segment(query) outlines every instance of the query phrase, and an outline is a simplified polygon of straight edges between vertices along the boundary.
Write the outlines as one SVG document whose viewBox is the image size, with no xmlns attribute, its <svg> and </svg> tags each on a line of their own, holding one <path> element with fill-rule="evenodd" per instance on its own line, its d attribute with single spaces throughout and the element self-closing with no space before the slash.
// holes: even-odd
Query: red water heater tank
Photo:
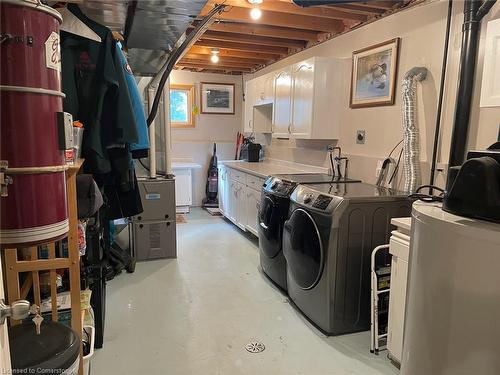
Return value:
<svg viewBox="0 0 500 375">
<path fill-rule="evenodd" d="M 59 34 L 59 27 L 62 20 L 58 12 L 36 1 L 0 0 L 1 57 L 0 86 L 0 162 L 2 187 L 0 202 L 1 213 L 0 224 L 0 243 L 1 247 L 26 245 L 46 242 L 64 237 L 68 231 L 67 201 L 66 197 L 65 156 L 60 143 L 58 128 L 58 113 L 62 113 L 61 70 Z"/>
</svg>

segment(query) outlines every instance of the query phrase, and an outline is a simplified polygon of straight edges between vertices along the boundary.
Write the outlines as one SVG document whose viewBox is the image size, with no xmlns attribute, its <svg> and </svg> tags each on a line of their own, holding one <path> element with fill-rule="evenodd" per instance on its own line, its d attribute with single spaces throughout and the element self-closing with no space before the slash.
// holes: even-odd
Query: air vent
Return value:
<svg viewBox="0 0 500 375">
<path fill-rule="evenodd" d="M 161 228 L 161 224 L 150 224 L 150 246 L 151 250 L 156 250 L 161 248 L 161 232 L 160 234 Z"/>
</svg>

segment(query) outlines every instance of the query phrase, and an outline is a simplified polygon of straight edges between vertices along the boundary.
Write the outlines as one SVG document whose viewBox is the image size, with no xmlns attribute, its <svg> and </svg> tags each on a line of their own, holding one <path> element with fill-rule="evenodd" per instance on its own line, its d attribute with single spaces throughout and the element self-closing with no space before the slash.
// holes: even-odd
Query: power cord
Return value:
<svg viewBox="0 0 500 375">
<path fill-rule="evenodd" d="M 409 195 L 409 198 L 412 198 L 423 201 L 428 203 L 433 202 L 442 202 L 444 197 L 445 190 L 433 185 L 423 185 L 416 189 L 415 193 Z M 426 194 L 420 193 L 421 190 L 427 188 L 431 190 L 436 190 L 441 192 L 441 194 L 437 196 L 432 194 Z"/>
</svg>

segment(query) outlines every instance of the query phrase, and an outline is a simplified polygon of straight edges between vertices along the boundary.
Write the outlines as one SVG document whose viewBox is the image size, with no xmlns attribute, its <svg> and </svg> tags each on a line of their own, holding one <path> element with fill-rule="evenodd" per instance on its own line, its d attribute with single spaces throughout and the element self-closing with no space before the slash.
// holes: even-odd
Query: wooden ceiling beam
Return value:
<svg viewBox="0 0 500 375">
<path fill-rule="evenodd" d="M 377 16 L 382 14 L 386 12 L 386 10 L 381 9 L 369 8 L 358 5 L 353 5 L 354 3 L 350 4 L 343 4 L 323 6 L 320 6 L 320 8 L 332 8 L 342 10 L 347 12 L 365 15 L 369 17 Z M 360 3 L 355 3 L 358 4 Z"/>
<path fill-rule="evenodd" d="M 247 57 L 220 56 L 222 57 L 219 58 L 224 59 L 224 61 L 236 62 L 245 62 L 249 64 L 259 65 L 268 63 L 270 59 L 255 59 Z M 210 59 L 211 55 L 207 54 L 202 54 L 188 53 L 184 55 L 184 58 L 189 59 L 195 59 L 199 60 L 210 61 Z"/>
<path fill-rule="evenodd" d="M 229 61 L 225 59 L 221 58 L 218 63 L 212 63 L 210 60 L 200 59 L 182 58 L 179 62 L 180 65 L 185 64 L 189 65 L 190 64 L 200 65 L 204 65 L 208 67 L 226 66 L 239 67 L 251 69 L 256 68 L 260 65 L 249 62 L 241 61 L 239 62 Z"/>
<path fill-rule="evenodd" d="M 224 32 L 214 31 L 209 30 L 203 34 L 202 39 L 225 41 L 241 43 L 246 43 L 270 46 L 274 46 L 298 49 L 301 49 L 306 47 L 307 42 L 300 40 L 287 39 L 283 39 L 271 37 L 263 37 L 252 35 L 246 35 L 236 34 Z"/>
<path fill-rule="evenodd" d="M 307 16 L 320 17 L 342 20 L 347 19 L 359 21 L 367 21 L 367 16 L 365 15 L 355 14 L 332 8 L 324 7 L 320 8 L 316 7 L 307 7 L 309 8 L 300 7 L 288 0 L 289 1 L 265 1 L 257 6 L 263 11 L 269 11 Z M 242 8 L 251 9 L 255 6 L 251 4 L 246 0 L 224 0 L 224 4 Z M 207 3 L 213 7 L 218 2 L 215 0 L 211 0 Z"/>
<path fill-rule="evenodd" d="M 262 13 L 262 17 L 254 23 L 265 25 L 279 26 L 285 28 L 303 29 L 307 30 L 320 31 L 334 33 L 341 32 L 344 27 L 342 21 L 333 19 L 316 17 L 269 11 L 264 10 Z M 249 9 L 238 7 L 230 7 L 228 11 L 224 12 L 220 16 L 220 20 L 228 20 L 244 22 L 252 22 Z M 206 6 L 202 11 L 200 16 L 205 16 L 211 8 Z"/>
<path fill-rule="evenodd" d="M 218 41 L 203 39 L 199 39 L 195 44 L 195 45 L 213 48 L 220 48 L 236 50 L 251 52 L 263 52 L 268 54 L 272 54 L 280 56 L 284 56 L 289 53 L 288 48 L 271 46 L 259 45 L 242 43 L 230 42 Z"/>
<path fill-rule="evenodd" d="M 268 61 L 277 59 L 279 55 L 260 52 L 255 52 L 243 51 L 228 49 L 223 48 L 219 47 L 219 54 L 220 56 L 249 58 L 264 59 Z M 193 45 L 187 53 L 193 53 L 207 55 L 211 55 L 211 48 L 197 45 Z"/>
<path fill-rule="evenodd" d="M 189 64 L 183 63 L 180 63 L 176 64 L 177 67 L 188 68 L 206 70 L 204 69 L 211 70 L 227 71 L 248 72 L 252 72 L 251 68 L 247 68 L 230 66 L 217 64 L 217 65 L 198 64 L 190 63 Z"/>
<path fill-rule="evenodd" d="M 369 1 L 363 2 L 359 5 L 361 5 L 368 8 L 372 8 L 388 10 L 393 9 L 393 8 L 401 3 L 401 1 L 379 0 L 381 1 Z"/>
<path fill-rule="evenodd" d="M 236 33 L 237 34 L 279 38 L 287 39 L 302 40 L 312 42 L 318 41 L 317 32 L 315 31 L 277 27 L 275 26 L 261 25 L 253 23 L 225 22 L 219 22 L 211 25 L 209 30 L 224 32 Z"/>
</svg>

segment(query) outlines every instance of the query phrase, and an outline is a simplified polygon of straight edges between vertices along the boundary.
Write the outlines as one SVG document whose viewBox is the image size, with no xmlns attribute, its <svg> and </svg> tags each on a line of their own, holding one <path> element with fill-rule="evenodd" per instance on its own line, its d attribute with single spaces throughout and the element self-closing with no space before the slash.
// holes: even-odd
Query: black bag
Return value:
<svg viewBox="0 0 500 375">
<path fill-rule="evenodd" d="M 99 209 L 103 204 L 103 198 L 101 193 L 98 187 L 91 174 L 81 174 L 77 176 L 77 203 L 78 219 L 86 219 L 92 217 Z"/>
</svg>

